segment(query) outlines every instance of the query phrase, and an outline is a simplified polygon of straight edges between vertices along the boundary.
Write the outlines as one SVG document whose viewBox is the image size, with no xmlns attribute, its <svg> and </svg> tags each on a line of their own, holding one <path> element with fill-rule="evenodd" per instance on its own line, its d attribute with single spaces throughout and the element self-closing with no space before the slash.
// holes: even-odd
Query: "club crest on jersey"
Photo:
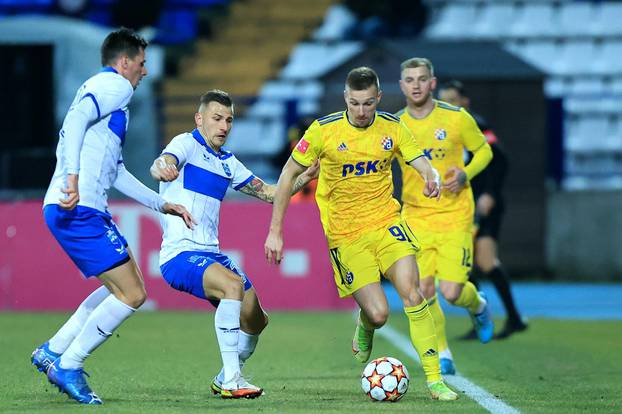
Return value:
<svg viewBox="0 0 622 414">
<path fill-rule="evenodd" d="M 309 147 L 309 142 L 308 142 L 303 138 L 301 138 L 296 147 L 297 150 L 303 154 L 305 154 Z"/>
<path fill-rule="evenodd" d="M 231 176 L 231 171 L 228 165 L 224 162 L 222 162 L 222 166 L 225 173 L 228 177 Z"/>
<path fill-rule="evenodd" d="M 385 137 L 384 137 L 381 142 L 384 151 L 390 151 L 393 147 L 393 142 L 391 137 L 389 136 Z"/>
<path fill-rule="evenodd" d="M 438 140 L 443 140 L 447 137 L 447 133 L 445 129 L 439 128 L 440 129 L 436 129 L 434 133 L 434 137 Z"/>
</svg>

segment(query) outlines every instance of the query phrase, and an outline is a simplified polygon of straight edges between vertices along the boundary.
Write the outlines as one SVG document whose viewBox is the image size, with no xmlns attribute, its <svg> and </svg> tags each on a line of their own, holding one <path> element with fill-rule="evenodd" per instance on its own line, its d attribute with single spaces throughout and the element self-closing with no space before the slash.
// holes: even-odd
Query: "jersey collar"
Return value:
<svg viewBox="0 0 622 414">
<path fill-rule="evenodd" d="M 100 72 L 112 72 L 118 74 L 117 70 L 110 66 L 106 66 L 101 69 Z"/>
<path fill-rule="evenodd" d="M 191 133 L 194 139 L 200 144 L 211 154 L 218 158 L 223 160 L 230 157 L 231 155 L 232 154 L 227 151 L 225 151 L 221 149 L 219 153 L 217 153 L 208 145 L 203 137 L 198 130 L 198 129 L 195 128 Z"/>
<path fill-rule="evenodd" d="M 348 112 L 349 111 L 345 110 L 345 117 L 348 124 L 354 128 L 359 129 L 365 129 L 370 127 L 374 124 L 376 116 L 376 112 L 375 111 L 372 120 L 368 126 L 364 127 L 359 127 L 352 124 L 349 120 L 348 116 Z"/>
</svg>

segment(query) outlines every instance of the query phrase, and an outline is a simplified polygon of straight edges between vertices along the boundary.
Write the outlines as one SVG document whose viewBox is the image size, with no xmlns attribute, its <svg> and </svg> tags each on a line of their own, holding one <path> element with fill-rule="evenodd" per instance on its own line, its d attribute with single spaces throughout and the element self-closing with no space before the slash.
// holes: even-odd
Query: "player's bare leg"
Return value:
<svg viewBox="0 0 622 414">
<path fill-rule="evenodd" d="M 474 326 L 481 343 L 487 343 L 492 339 L 494 332 L 494 325 L 488 304 L 483 293 L 477 291 L 474 285 L 470 282 L 460 283 L 444 280 L 440 280 L 439 285 L 441 292 L 447 301 L 457 306 L 463 307 L 469 311 Z"/>
<path fill-rule="evenodd" d="M 207 267 L 203 275 L 203 285 L 206 298 L 220 300 L 214 317 L 217 338 L 223 363 L 224 376 L 220 388 L 220 394 L 222 398 L 254 398 L 260 396 L 262 392 L 261 388 L 248 383 L 242 376 L 240 370 L 240 360 L 238 352 L 240 333 L 240 321 L 244 288 L 243 280 L 236 274 L 218 263 L 213 263 Z"/>
<path fill-rule="evenodd" d="M 373 337 L 375 329 L 382 327 L 388 319 L 389 309 L 386 297 L 380 283 L 376 282 L 364 286 L 353 293 L 353 297 L 359 306 L 360 310 L 352 343 L 352 351 L 355 358 L 359 362 L 364 363 L 368 361 L 370 357 L 373 345 Z"/>
<path fill-rule="evenodd" d="M 102 404 L 101 400 L 90 388 L 86 381 L 83 366 L 85 359 L 99 346 L 112 335 L 113 331 L 147 300 L 142 275 L 128 248 L 129 260 L 120 265 L 97 276 L 111 293 L 94 309 L 84 324 L 83 328 L 60 358 L 53 363 L 48 370 L 48 379 L 62 391 L 78 401 L 87 404 Z"/>
<path fill-rule="evenodd" d="M 269 320 L 268 316 L 261 306 L 259 299 L 253 286 L 250 289 L 246 290 L 242 301 L 240 321 L 240 333 L 238 345 L 238 353 L 241 372 L 245 363 L 253 353 L 256 347 L 260 335 L 267 325 Z M 211 385 L 211 388 L 214 394 L 221 394 L 224 377 L 224 366 L 220 373 L 214 379 Z M 247 387 L 253 385 L 246 383 Z"/>
<path fill-rule="evenodd" d="M 409 321 L 411 340 L 420 358 L 432 398 L 446 401 L 458 399 L 458 395 L 445 385 L 441 377 L 437 338 L 435 332 L 434 320 L 422 293 L 419 289 L 419 283 L 417 263 L 414 256 L 406 256 L 398 260 L 385 272 L 385 276 L 392 282 L 403 303 L 405 312 Z"/>
</svg>

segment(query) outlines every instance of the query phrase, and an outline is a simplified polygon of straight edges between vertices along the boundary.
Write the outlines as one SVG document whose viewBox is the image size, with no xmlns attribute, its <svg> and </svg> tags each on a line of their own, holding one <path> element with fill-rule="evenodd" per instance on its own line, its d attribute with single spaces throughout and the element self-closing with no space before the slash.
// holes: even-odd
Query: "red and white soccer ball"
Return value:
<svg viewBox="0 0 622 414">
<path fill-rule="evenodd" d="M 397 359 L 390 357 L 381 357 L 370 362 L 365 368 L 361 377 L 362 390 L 374 401 L 389 401 L 394 402 L 399 400 L 407 392 L 409 384 L 409 375 L 405 366 Z"/>
</svg>

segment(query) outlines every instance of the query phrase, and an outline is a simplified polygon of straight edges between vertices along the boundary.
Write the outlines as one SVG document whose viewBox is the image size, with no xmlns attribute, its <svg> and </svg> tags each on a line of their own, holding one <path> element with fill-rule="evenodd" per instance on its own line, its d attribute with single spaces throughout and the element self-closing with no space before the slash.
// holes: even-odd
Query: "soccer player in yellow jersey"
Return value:
<svg viewBox="0 0 622 414">
<path fill-rule="evenodd" d="M 406 166 L 403 157 L 400 162 L 403 171 L 402 216 L 417 235 L 421 248 L 417 255 L 421 278 L 421 291 L 427 300 L 434 319 L 443 374 L 454 374 L 455 370 L 451 353 L 448 347 L 445 331 L 445 318 L 436 296 L 435 278 L 438 278 L 441 293 L 450 303 L 467 309 L 471 316 L 480 341 L 484 343 L 491 341 L 494 327 L 486 300 L 468 279 L 472 266 L 474 201 L 469 180 L 485 168 L 492 158 L 492 151 L 474 120 L 464 109 L 433 99 L 432 93 L 436 86 L 432 63 L 426 58 L 412 58 L 402 63 L 400 85 L 408 105 L 396 115 L 415 133 L 426 157 L 444 178 L 443 196 L 439 201 L 420 196 L 418 189 L 424 182 Z M 465 149 L 473 153 L 472 161 L 466 168 L 462 157 Z"/>
<path fill-rule="evenodd" d="M 266 257 L 270 263 L 278 263 L 282 260 L 283 245 L 282 226 L 292 187 L 297 177 L 316 160 L 320 159 L 320 173 L 316 196 L 323 226 L 328 242 L 335 280 L 340 297 L 353 296 L 360 308 L 359 316 L 352 346 L 354 357 L 360 362 L 366 362 L 370 358 L 374 330 L 385 324 L 389 311 L 387 300 L 380 283 L 381 274 L 393 283 L 402 301 L 409 321 L 411 340 L 421 359 L 432 399 L 455 400 L 458 396 L 442 381 L 433 318 L 418 288 L 418 273 L 415 255 L 419 244 L 407 224 L 401 220 L 399 203 L 392 197 L 393 189 L 391 169 L 391 161 L 398 152 L 422 177 L 422 184 L 417 190 L 435 202 L 440 195 L 440 176 L 425 157 L 411 133 L 403 123 L 393 115 L 375 110 L 381 98 L 378 77 L 371 68 L 362 67 L 354 69 L 348 74 L 344 93 L 347 109 L 317 119 L 307 130 L 284 167 L 277 185 L 270 228 L 265 244 Z"/>
</svg>

